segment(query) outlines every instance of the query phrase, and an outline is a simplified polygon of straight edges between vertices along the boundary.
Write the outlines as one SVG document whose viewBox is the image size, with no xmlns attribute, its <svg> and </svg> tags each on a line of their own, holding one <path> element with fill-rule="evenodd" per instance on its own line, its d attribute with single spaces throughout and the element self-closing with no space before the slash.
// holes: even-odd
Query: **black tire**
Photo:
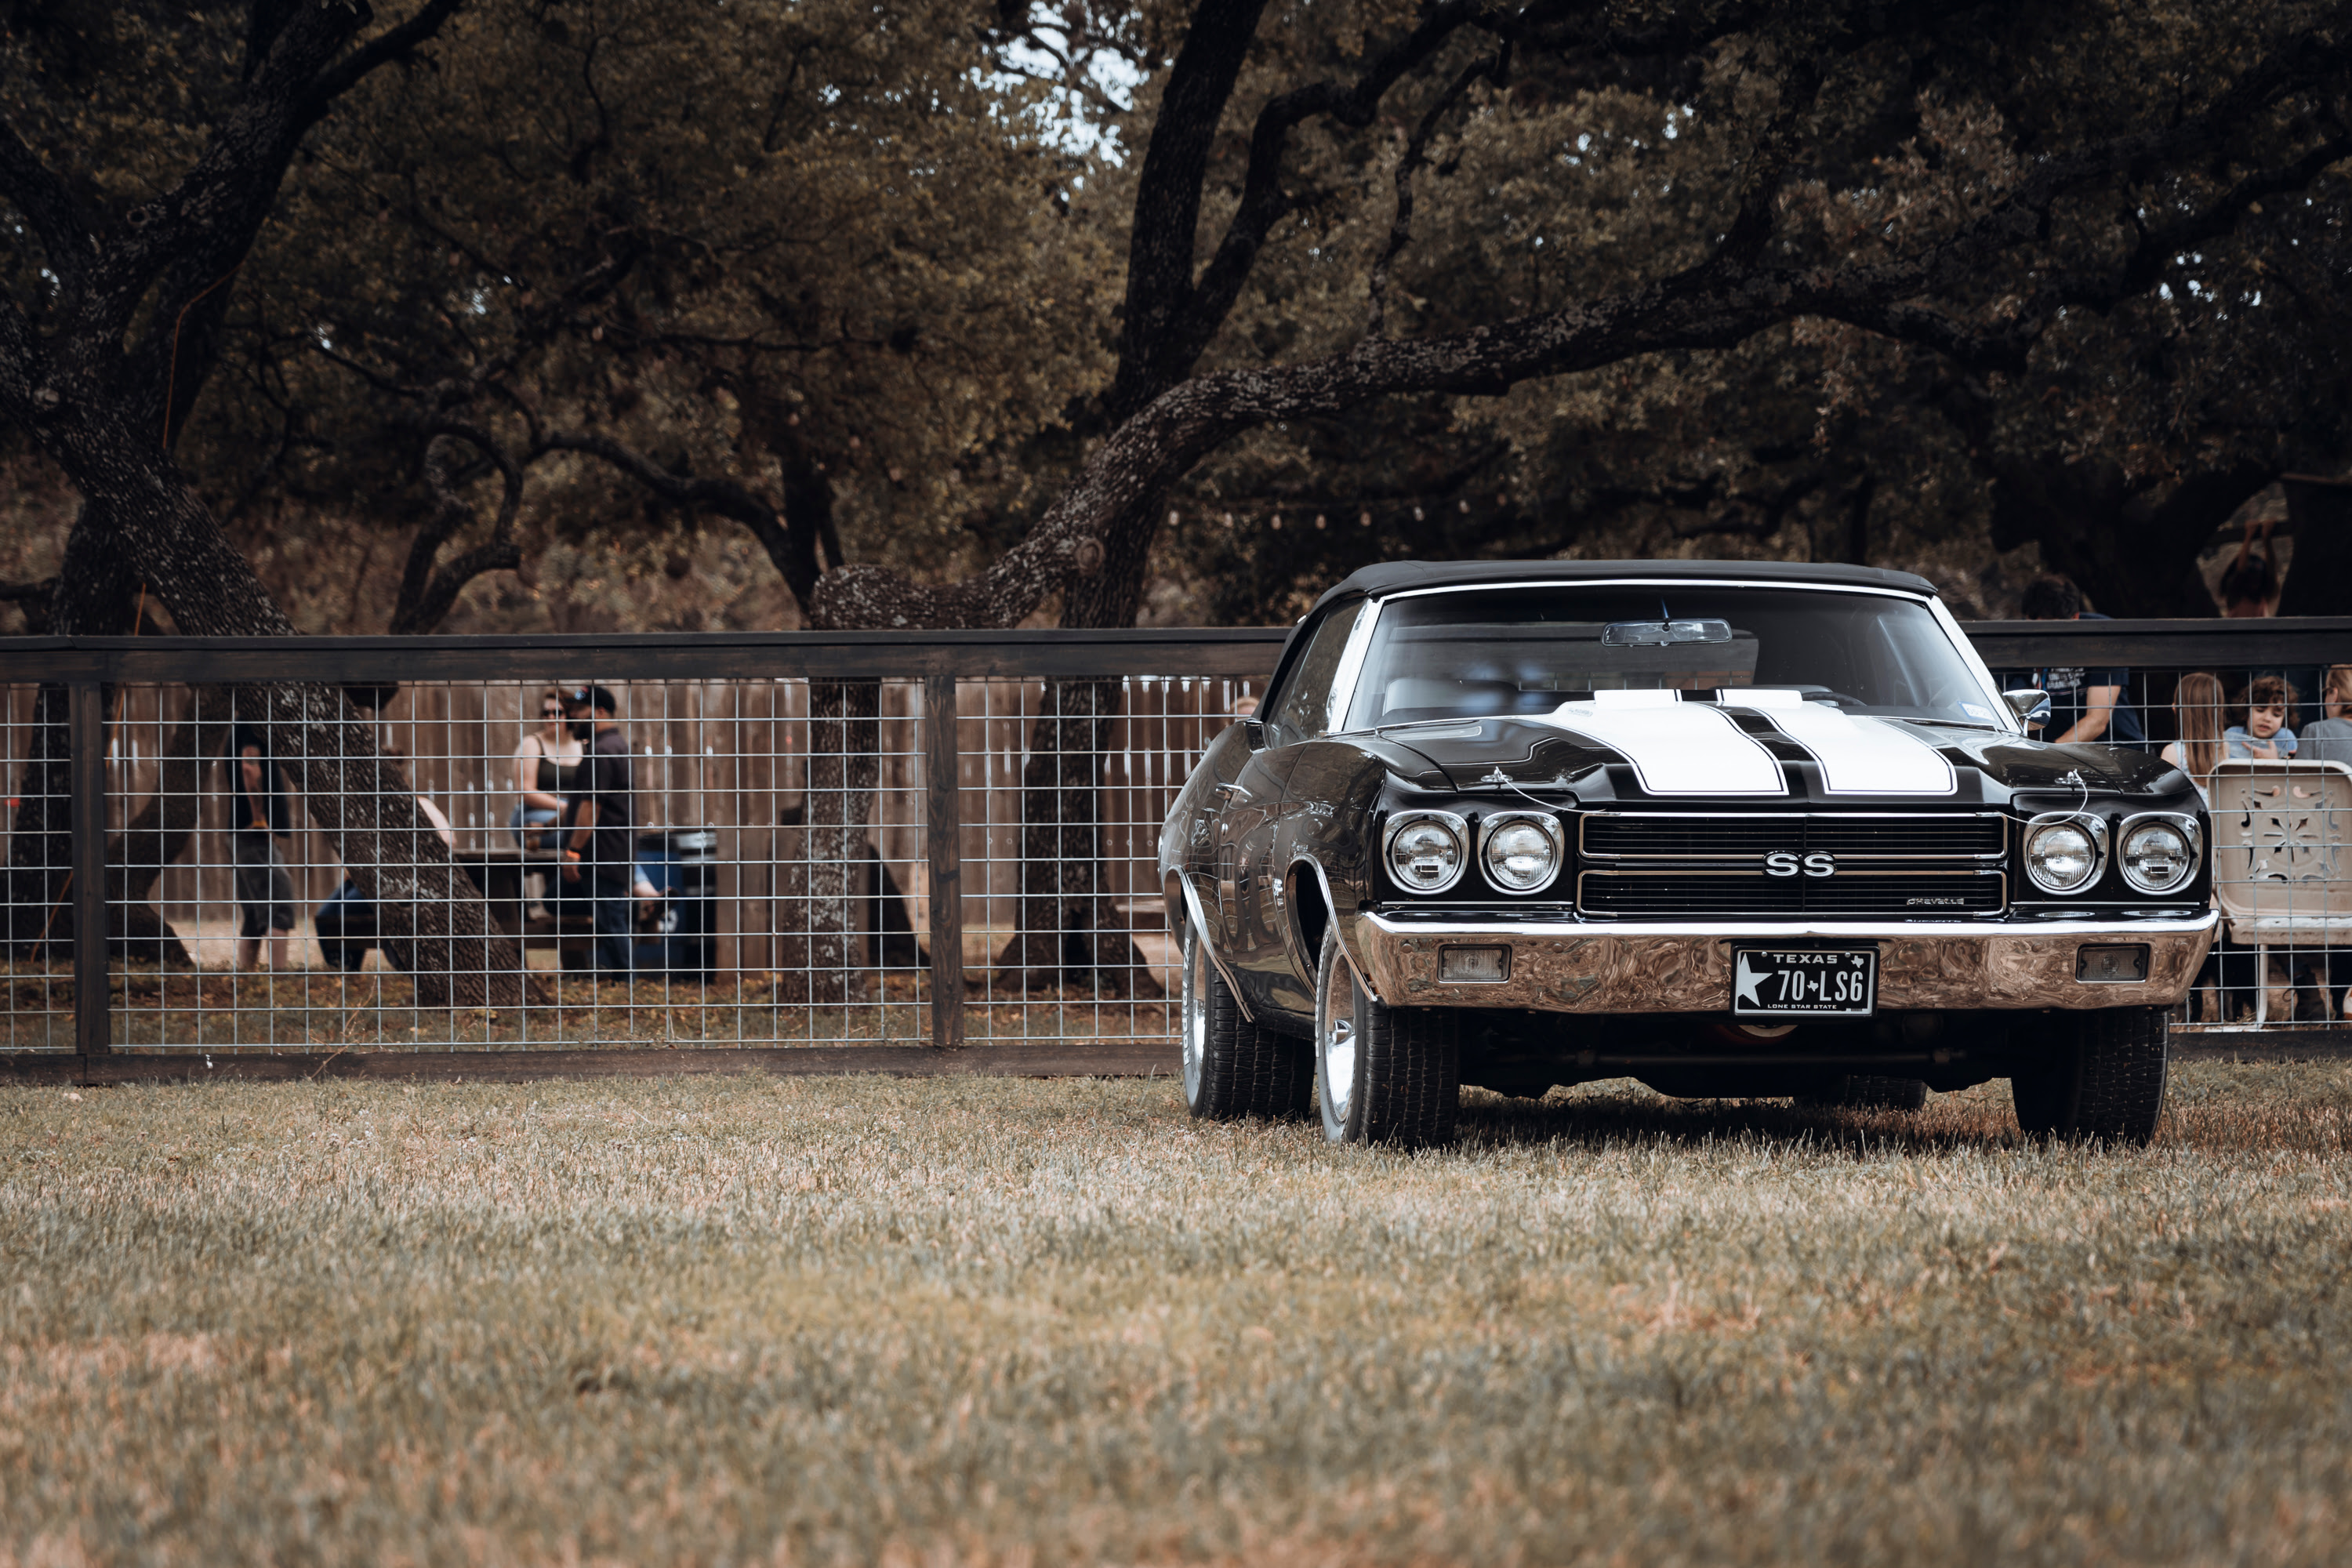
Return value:
<svg viewBox="0 0 2352 1568">
<path fill-rule="evenodd" d="M 1307 1113 L 1313 1083 L 1309 1053 L 1302 1043 L 1281 1037 L 1247 1020 L 1193 926 L 1188 921 L 1182 936 L 1183 987 L 1181 1020 L 1183 1058 L 1182 1087 L 1191 1114 L 1207 1120 L 1233 1120 L 1247 1116 L 1297 1117 Z"/>
<path fill-rule="evenodd" d="M 1336 927 L 1326 931 L 1317 983 L 1316 1083 L 1325 1136 L 1331 1142 L 1382 1142 L 1414 1148 L 1450 1142 L 1454 1134 L 1460 1098 L 1458 1019 L 1451 1008 L 1389 1008 L 1366 993 L 1341 952 Z"/>
<path fill-rule="evenodd" d="M 2053 1022 L 2042 1059 L 2012 1074 L 2011 1086 L 2020 1128 L 2028 1134 L 2144 1144 L 2152 1140 L 2161 1117 L 2168 1080 L 2169 1015 L 2162 1008 L 2126 1007 L 2072 1014 Z"/>
<path fill-rule="evenodd" d="M 1929 1094 L 1929 1087 L 1924 1079 L 1858 1074 L 1840 1078 L 1817 1095 L 1806 1097 L 1809 1104 L 1848 1109 L 1885 1110 L 1912 1112 L 1924 1109 Z"/>
</svg>

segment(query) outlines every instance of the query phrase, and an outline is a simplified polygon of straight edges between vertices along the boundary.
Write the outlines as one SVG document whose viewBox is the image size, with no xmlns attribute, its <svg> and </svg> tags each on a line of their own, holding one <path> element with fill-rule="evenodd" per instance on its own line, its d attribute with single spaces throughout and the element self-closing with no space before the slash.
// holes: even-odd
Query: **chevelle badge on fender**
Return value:
<svg viewBox="0 0 2352 1568">
<path fill-rule="evenodd" d="M 1766 563 L 1390 563 L 1359 572 L 1324 596 L 1290 636 L 1260 709 L 1213 742 L 1171 810 L 1158 859 L 1172 926 L 1181 931 L 1183 1088 L 1195 1115 L 1319 1114 L 1333 1141 L 1437 1142 L 1451 1135 L 1462 1082 L 1515 1094 L 1629 1075 L 1672 1095 L 1801 1095 L 1916 1107 L 1927 1093 L 2007 1077 L 2027 1131 L 2143 1141 L 2154 1134 L 2166 1090 L 2168 1009 L 2180 1001 L 2213 940 L 2205 810 L 2185 774 L 2136 748 L 2038 741 L 2040 691 L 2002 693 L 1925 579 L 1876 568 Z"/>
</svg>

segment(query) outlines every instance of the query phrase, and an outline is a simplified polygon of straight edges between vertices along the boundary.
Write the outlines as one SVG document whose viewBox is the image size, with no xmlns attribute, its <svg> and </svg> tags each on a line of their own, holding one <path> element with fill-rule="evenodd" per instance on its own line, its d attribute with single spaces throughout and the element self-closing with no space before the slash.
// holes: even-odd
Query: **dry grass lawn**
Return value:
<svg viewBox="0 0 2352 1568">
<path fill-rule="evenodd" d="M 2163 1143 L 2124 1152 L 2019 1143 L 2001 1087 L 1937 1100 L 1918 1118 L 1672 1103 L 1620 1084 L 1531 1105 L 1473 1094 L 1462 1145 L 1433 1156 L 1328 1149 L 1301 1126 L 1191 1124 L 1167 1081 L 703 1080 L 444 1088 L 342 1083 L 0 1093 L 0 1563 L 154 1562 L 2247 1562 L 2343 1560 L 2352 1522 L 2352 1068 L 2182 1067 Z"/>
</svg>

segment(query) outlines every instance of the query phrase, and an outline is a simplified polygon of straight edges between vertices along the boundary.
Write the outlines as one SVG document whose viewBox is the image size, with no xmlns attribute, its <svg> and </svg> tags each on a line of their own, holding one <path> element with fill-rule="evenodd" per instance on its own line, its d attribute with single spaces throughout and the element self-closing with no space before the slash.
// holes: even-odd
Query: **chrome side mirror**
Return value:
<svg viewBox="0 0 2352 1568">
<path fill-rule="evenodd" d="M 2051 698 L 2047 692 L 2039 689 L 2021 689 L 2003 692 L 2002 696 L 2021 725 L 2029 731 L 2041 729 L 2048 723 L 2053 712 Z"/>
</svg>

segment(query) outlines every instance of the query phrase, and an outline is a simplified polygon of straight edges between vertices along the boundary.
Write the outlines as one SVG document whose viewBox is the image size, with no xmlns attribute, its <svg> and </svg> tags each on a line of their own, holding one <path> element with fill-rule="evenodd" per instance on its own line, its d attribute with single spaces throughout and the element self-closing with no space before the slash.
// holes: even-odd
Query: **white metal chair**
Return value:
<svg viewBox="0 0 2352 1568">
<path fill-rule="evenodd" d="M 2341 763 L 2235 759 L 2221 762 L 2210 785 L 2216 897 L 2231 942 L 2257 949 L 2255 1025 L 2268 1022 L 2270 948 L 2352 946 L 2352 767 Z"/>
</svg>

